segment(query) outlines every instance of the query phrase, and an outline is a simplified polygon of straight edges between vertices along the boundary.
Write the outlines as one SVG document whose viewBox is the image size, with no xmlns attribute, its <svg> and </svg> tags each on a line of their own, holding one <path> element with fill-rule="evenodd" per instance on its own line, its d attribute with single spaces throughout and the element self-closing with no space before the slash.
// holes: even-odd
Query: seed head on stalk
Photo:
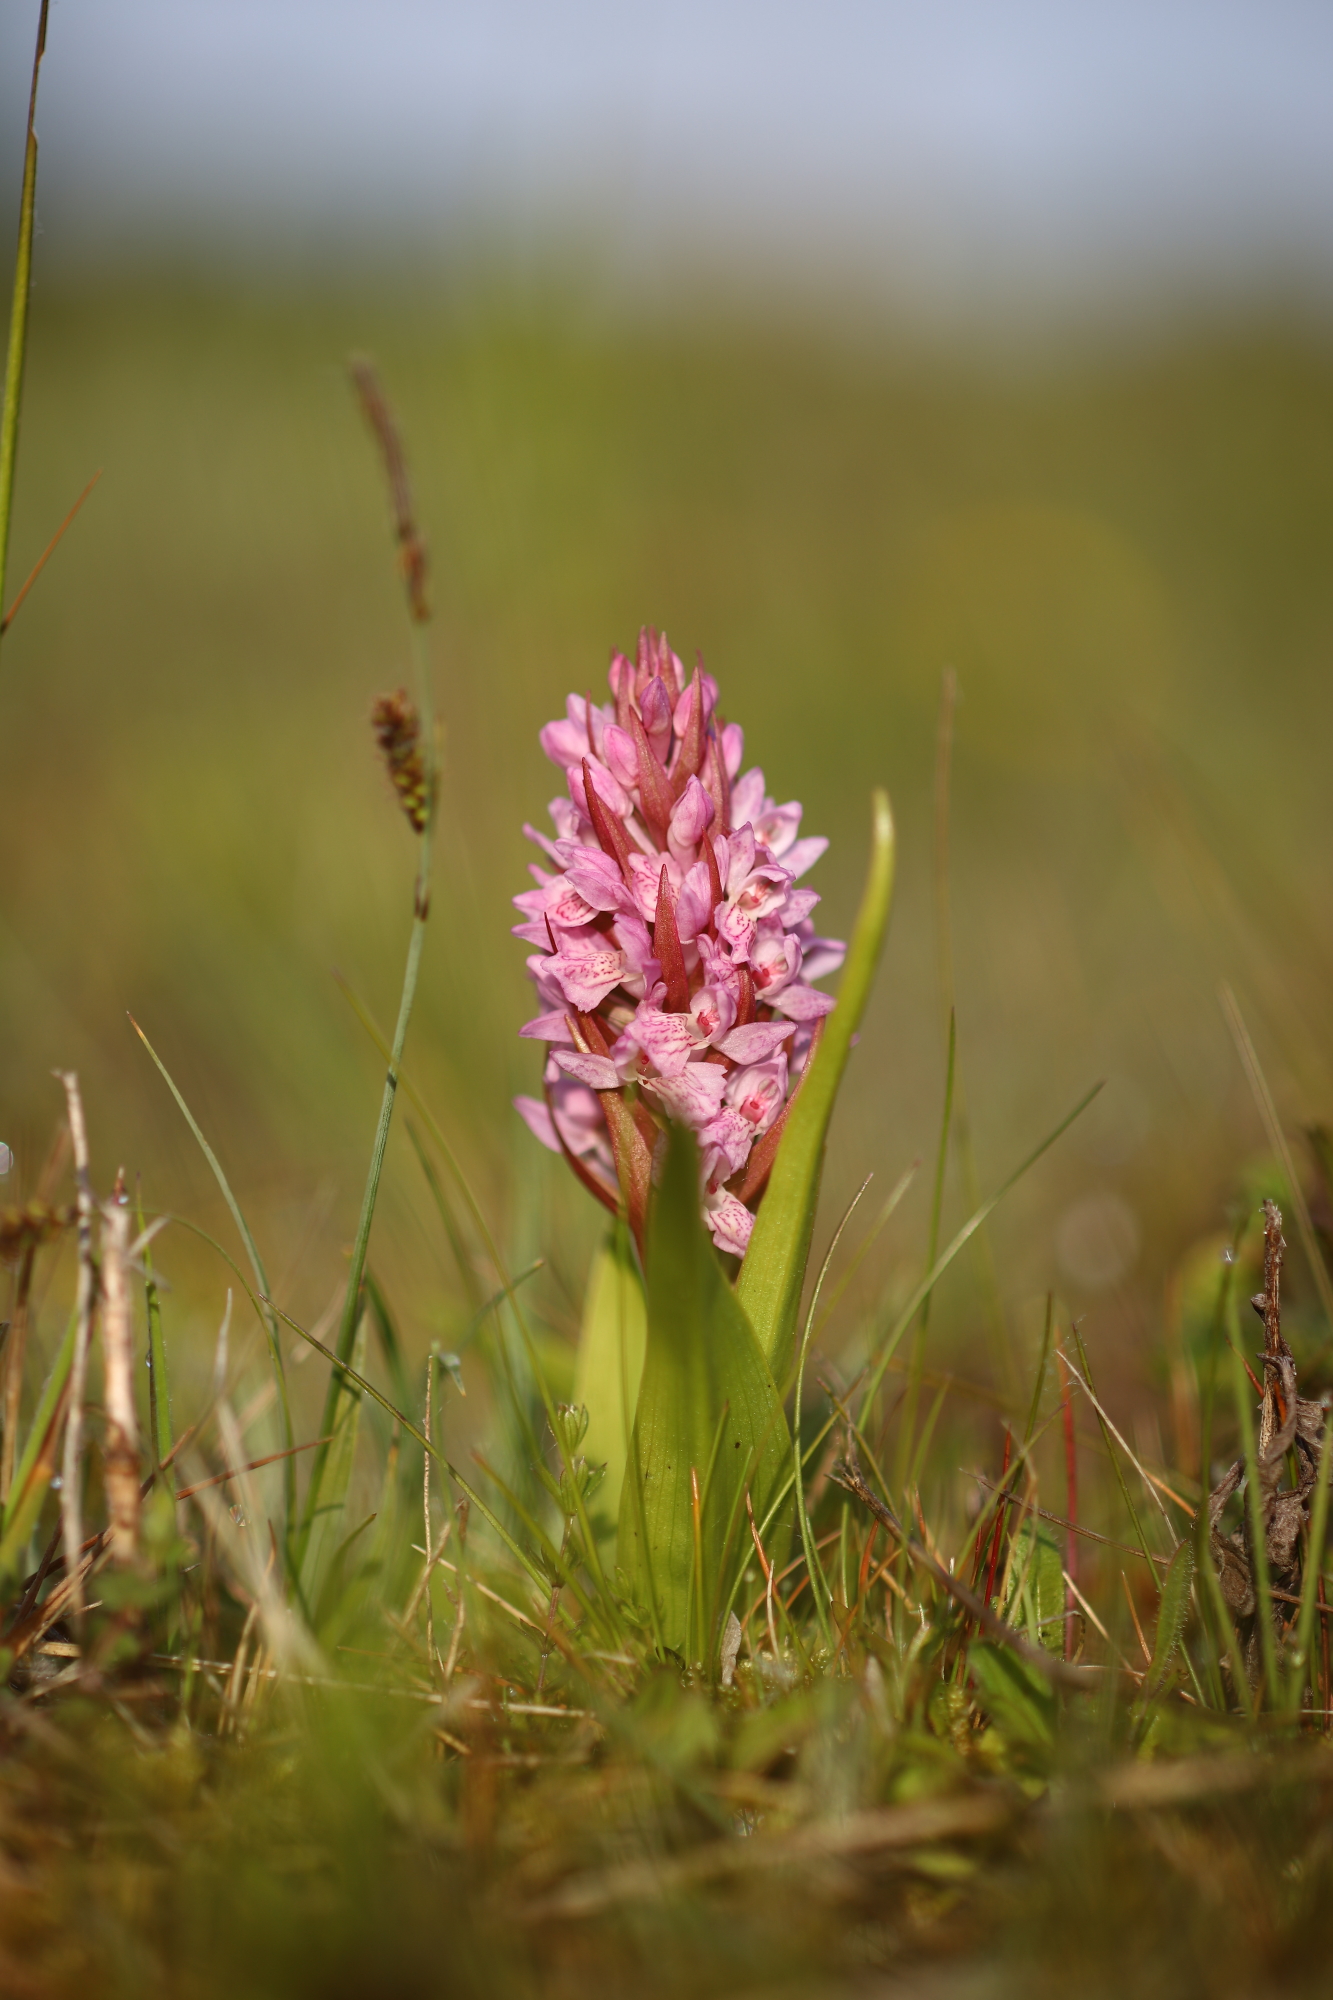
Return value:
<svg viewBox="0 0 1333 2000">
<path fill-rule="evenodd" d="M 812 984 L 840 966 L 845 946 L 814 934 L 815 890 L 796 886 L 828 846 L 822 837 L 800 837 L 801 805 L 773 803 L 758 767 L 741 774 L 743 731 L 717 713 L 717 683 L 699 666 L 690 678 L 663 634 L 644 628 L 633 660 L 614 653 L 609 674 L 611 702 L 571 693 L 564 716 L 541 730 L 542 748 L 565 775 L 567 793 L 550 804 L 554 838 L 524 827 L 552 866 L 532 865 L 535 886 L 514 899 L 524 918 L 514 933 L 536 949 L 527 962 L 542 1008 L 519 1032 L 547 1045 L 543 1101 L 521 1096 L 515 1104 L 538 1139 L 567 1158 L 580 1179 L 613 1213 L 622 1207 L 641 1242 L 655 1145 L 669 1118 L 693 1129 L 701 1149 L 703 1213 L 718 1248 L 743 1256 L 788 1104 L 801 1078 L 818 1028 L 835 1001 Z"/>
</svg>

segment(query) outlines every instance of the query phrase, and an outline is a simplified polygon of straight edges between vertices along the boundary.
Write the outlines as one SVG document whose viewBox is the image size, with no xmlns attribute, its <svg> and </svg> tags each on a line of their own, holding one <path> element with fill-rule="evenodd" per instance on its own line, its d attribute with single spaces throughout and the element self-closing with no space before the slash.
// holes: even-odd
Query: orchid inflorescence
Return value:
<svg viewBox="0 0 1333 2000">
<path fill-rule="evenodd" d="M 815 891 L 796 885 L 828 846 L 823 837 L 800 838 L 801 804 L 774 805 L 757 767 L 741 775 L 743 731 L 717 714 L 717 683 L 699 666 L 690 680 L 665 637 L 645 627 L 633 662 L 616 652 L 609 668 L 610 704 L 571 694 L 564 717 L 541 730 L 542 748 L 565 773 L 568 794 L 550 803 L 555 839 L 524 826 L 554 867 L 531 866 L 536 886 L 513 899 L 525 918 L 514 933 L 537 949 L 527 961 L 543 1010 L 519 1032 L 548 1045 L 543 1101 L 520 1096 L 515 1105 L 540 1141 L 565 1156 L 581 1180 L 612 1212 L 624 1212 L 641 1242 L 656 1145 L 669 1119 L 693 1129 L 700 1148 L 704 1215 L 718 1248 L 743 1256 L 790 1102 L 833 999 L 811 984 L 842 964 L 844 945 L 814 935 Z"/>
</svg>

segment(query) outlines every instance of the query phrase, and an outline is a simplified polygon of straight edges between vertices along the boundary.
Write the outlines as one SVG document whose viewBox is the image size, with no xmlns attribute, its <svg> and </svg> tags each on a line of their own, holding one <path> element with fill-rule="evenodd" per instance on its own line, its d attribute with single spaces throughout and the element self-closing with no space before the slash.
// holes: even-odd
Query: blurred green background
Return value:
<svg viewBox="0 0 1333 2000">
<path fill-rule="evenodd" d="M 16 587 L 92 471 L 104 477 L 19 617 L 1 656 L 0 1131 L 18 1157 L 8 1188 L 31 1187 L 61 1110 L 53 1065 L 80 1070 L 101 1184 L 123 1160 L 146 1197 L 232 1240 L 210 1174 L 125 1018 L 141 1021 L 227 1164 L 285 1307 L 310 1324 L 339 1287 L 379 1099 L 381 1067 L 331 977 L 338 967 L 389 1024 L 410 920 L 413 843 L 376 761 L 366 717 L 374 694 L 410 678 L 379 471 L 344 377 L 349 349 L 374 353 L 404 430 L 432 561 L 437 685 L 448 738 L 437 891 L 409 1059 L 515 1259 L 549 1258 L 535 1291 L 555 1333 L 570 1335 L 600 1215 L 509 1109 L 539 1074 L 509 896 L 524 885 L 523 819 L 541 820 L 557 785 L 535 738 L 570 689 L 601 688 L 609 649 L 656 621 L 688 659 L 699 646 L 776 797 L 798 797 L 833 847 L 815 875 L 829 929 L 845 935 L 857 900 L 872 784 L 889 784 L 901 833 L 900 890 L 882 976 L 835 1127 L 822 1230 L 868 1170 L 882 1187 L 935 1146 L 943 1072 L 933 790 L 941 675 L 959 677 L 950 864 L 960 1060 L 981 1188 L 988 1192 L 1099 1076 L 1102 1098 L 998 1212 L 991 1241 L 1014 1340 L 1030 1341 L 1048 1288 L 1076 1312 L 1121 1402 L 1153 1395 L 1167 1277 L 1194 1240 L 1221 1227 L 1264 1138 L 1216 1000 L 1220 977 L 1234 982 L 1291 1132 L 1332 1112 L 1329 742 L 1333 741 L 1333 353 L 1327 324 L 1295 314 L 1161 322 L 1119 341 L 914 339 L 867 314 L 801 321 L 690 295 L 678 314 L 636 313 L 598 289 L 461 269 L 439 286 L 206 282 L 172 270 L 47 282 L 36 295 L 10 575 Z M 371 1254 L 414 1351 L 459 1331 L 459 1284 L 399 1117 Z M 205 1367 L 228 1274 L 182 1231 L 161 1240 L 171 1336 Z M 847 1328 L 883 1285 L 905 1287 L 924 1258 L 927 1169 L 840 1309 Z M 986 1366 L 976 1258 L 943 1291 L 934 1335 L 950 1364 Z M 945 1222 L 967 1212 L 955 1167 Z"/>
</svg>

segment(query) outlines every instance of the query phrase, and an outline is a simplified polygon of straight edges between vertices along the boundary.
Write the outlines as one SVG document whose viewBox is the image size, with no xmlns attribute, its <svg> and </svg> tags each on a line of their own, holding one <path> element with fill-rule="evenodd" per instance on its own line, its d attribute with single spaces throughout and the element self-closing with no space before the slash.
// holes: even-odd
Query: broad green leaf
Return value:
<svg viewBox="0 0 1333 2000">
<path fill-rule="evenodd" d="M 1064 1652 L 1063 1614 L 1066 1606 L 1061 1548 L 1057 1537 L 1046 1523 L 1025 1521 L 1017 1533 L 1008 1569 L 1008 1585 L 1001 1612 L 1008 1622 L 1027 1631 L 1029 1638 L 1057 1655 Z"/>
<path fill-rule="evenodd" d="M 732 1578 L 752 1554 L 744 1498 L 749 1490 L 755 1515 L 761 1522 L 787 1471 L 791 1444 L 773 1374 L 729 1285 L 700 1215 L 698 1150 L 689 1132 L 674 1129 L 649 1217 L 647 1252 L 647 1343 L 629 1466 L 620 1507 L 619 1561 L 638 1600 L 650 1610 L 660 1643 L 683 1656 L 710 1663 Z M 696 1526 L 691 1472 L 697 1480 L 700 1502 Z"/>
<path fill-rule="evenodd" d="M 787 1368 L 809 1256 L 827 1132 L 853 1039 L 865 1010 L 888 921 L 894 880 L 895 836 L 887 793 L 874 792 L 870 868 L 834 1012 L 826 1018 L 822 1042 L 792 1107 L 737 1283 L 736 1296 L 748 1318 L 770 1369 L 779 1374 Z"/>
<path fill-rule="evenodd" d="M 355 1458 L 363 1393 L 349 1377 L 335 1372 L 332 1377 L 330 1441 L 321 1463 L 314 1469 L 306 1505 L 306 1517 L 310 1525 L 301 1563 L 301 1590 L 305 1603 L 312 1608 L 320 1602 L 323 1587 L 347 1531 L 345 1520 L 346 1501 Z M 369 1315 L 362 1315 L 350 1364 L 357 1373 L 364 1373 Z"/>
<path fill-rule="evenodd" d="M 572 1401 L 587 1408 L 590 1423 L 581 1449 L 590 1462 L 607 1466 L 602 1494 L 612 1519 L 617 1518 L 628 1452 L 628 1439 L 642 1376 L 646 1337 L 646 1308 L 640 1272 L 623 1224 L 616 1223 L 595 1255 L 588 1283 L 575 1372 Z"/>
</svg>

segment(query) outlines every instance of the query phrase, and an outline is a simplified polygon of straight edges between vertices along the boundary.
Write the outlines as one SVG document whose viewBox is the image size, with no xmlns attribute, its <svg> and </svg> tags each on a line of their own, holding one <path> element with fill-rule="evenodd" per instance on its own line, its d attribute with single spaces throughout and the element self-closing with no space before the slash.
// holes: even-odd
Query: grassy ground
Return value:
<svg viewBox="0 0 1333 2000">
<path fill-rule="evenodd" d="M 377 353 L 407 434 L 434 560 L 437 670 L 447 742 L 438 884 L 409 1067 L 463 1160 L 512 1270 L 540 1257 L 528 1294 L 543 1364 L 564 1394 L 598 1217 L 507 1110 L 533 1083 L 520 950 L 507 935 L 530 819 L 555 789 L 534 740 L 569 688 L 598 684 L 608 645 L 662 620 L 687 656 L 697 643 L 774 790 L 834 838 L 821 869 L 830 928 L 845 931 L 856 905 L 871 785 L 887 782 L 900 820 L 901 888 L 880 985 L 835 1129 L 821 1241 L 872 1168 L 883 1189 L 916 1157 L 930 1160 L 943 1087 L 935 731 L 943 670 L 961 686 L 950 823 L 953 946 L 967 1128 L 987 1194 L 1099 1075 L 1107 1087 L 999 1212 L 983 1249 L 950 1272 L 934 1305 L 928 1385 L 955 1373 L 920 1479 L 926 1528 L 969 1563 L 976 1488 L 959 1467 L 998 1465 L 1001 1414 L 1022 1429 L 1049 1295 L 1076 1314 L 1113 1415 L 1148 1466 L 1197 1496 L 1195 1359 L 1207 1354 L 1219 1248 L 1280 1174 L 1217 1001 L 1227 976 L 1253 1031 L 1313 1199 L 1321 1186 L 1299 1128 L 1333 1116 L 1328 923 L 1333 367 L 1325 333 L 1296 323 L 1180 329 L 1126 352 L 925 352 L 864 327 L 836 338 L 703 312 L 661 324 L 579 297 L 461 280 L 436 297 L 84 284 L 38 292 L 11 574 L 20 579 L 89 473 L 105 474 L 0 658 L 0 1131 L 33 1186 L 61 1109 L 52 1065 L 82 1076 L 96 1178 L 140 1175 L 145 1206 L 171 1208 L 236 1246 L 206 1163 L 125 1022 L 128 1007 L 152 1038 L 216 1146 L 267 1261 L 281 1307 L 307 1327 L 342 1284 L 383 1069 L 329 973 L 346 974 L 381 1019 L 391 1018 L 410 914 L 413 854 L 368 743 L 371 696 L 409 677 L 377 479 L 341 360 L 351 345 Z M 268 1652 L 243 1651 L 235 1672 L 161 1665 L 120 1686 L 122 1606 L 102 1611 L 109 1695 L 11 1704 L 0 1802 L 2 1977 L 13 1992 L 1317 1990 L 1327 1863 L 1322 1752 L 1293 1765 L 1290 1743 L 1251 1782 L 1255 1736 L 1178 1704 L 1153 1723 L 1155 1763 L 1130 1698 L 986 1682 L 984 1714 L 949 1706 L 959 1631 L 946 1599 L 905 1566 L 860 1612 L 831 1671 L 794 1610 L 787 1687 L 764 1675 L 762 1590 L 735 1689 L 542 1645 L 533 1584 L 480 1531 L 444 1705 L 430 1699 L 419 1592 L 408 1638 L 385 1627 L 413 1592 L 422 1457 L 368 1409 L 348 1519 L 375 1512 L 374 1570 L 316 1617 L 323 1653 L 290 1687 L 263 1679 Z M 461 1465 L 474 1444 L 511 1467 L 524 1461 L 490 1336 L 476 1337 L 485 1258 L 461 1275 L 400 1118 L 370 1263 L 392 1308 L 415 1401 L 431 1340 L 465 1350 L 438 1434 Z M 209 1409 L 227 1268 L 184 1229 L 153 1245 L 164 1298 L 177 1434 Z M 144 1610 L 161 1650 L 224 1663 L 260 1590 L 234 1516 L 200 1522 L 206 1583 Z M 915 1282 L 925 1257 L 928 1169 L 846 1290 L 823 1341 L 843 1380 Z M 225 1380 L 256 1456 L 282 1444 L 265 1407 L 263 1335 L 238 1310 Z M 43 1253 L 25 1414 L 56 1348 L 75 1277 L 72 1245 Z M 1135 1539 L 1090 1407 L 1080 1416 L 1081 1521 Z M 1308 1394 L 1323 1383 L 1325 1329 L 1293 1235 L 1287 1327 Z M 845 1611 L 870 1524 L 821 1487 L 818 1532 L 831 1534 Z M 1111 1555 L 1085 1550 L 1084 1586 L 1119 1649 L 1136 1643 Z M 324 1365 L 290 1350 L 297 1435 L 317 1436 Z M 946 1235 L 972 1208 L 966 1145 L 955 1144 L 945 1182 Z M 1058 1423 L 1042 1431 L 1034 1462 L 1055 1512 L 1065 1507 Z M 717 1836 L 758 1826 L 776 1844 L 748 1868 Z M 253 1500 L 226 1490 L 241 1518 L 262 1519 L 281 1470 L 257 1476 Z M 444 1576 L 432 1602 L 445 1654 L 458 1613 Z M 377 1694 L 319 1688 L 329 1662 Z M 1039 1384 L 1039 1420 L 1058 1418 L 1057 1375 Z M 227 1443 L 201 1432 L 200 1478 Z"/>
</svg>

